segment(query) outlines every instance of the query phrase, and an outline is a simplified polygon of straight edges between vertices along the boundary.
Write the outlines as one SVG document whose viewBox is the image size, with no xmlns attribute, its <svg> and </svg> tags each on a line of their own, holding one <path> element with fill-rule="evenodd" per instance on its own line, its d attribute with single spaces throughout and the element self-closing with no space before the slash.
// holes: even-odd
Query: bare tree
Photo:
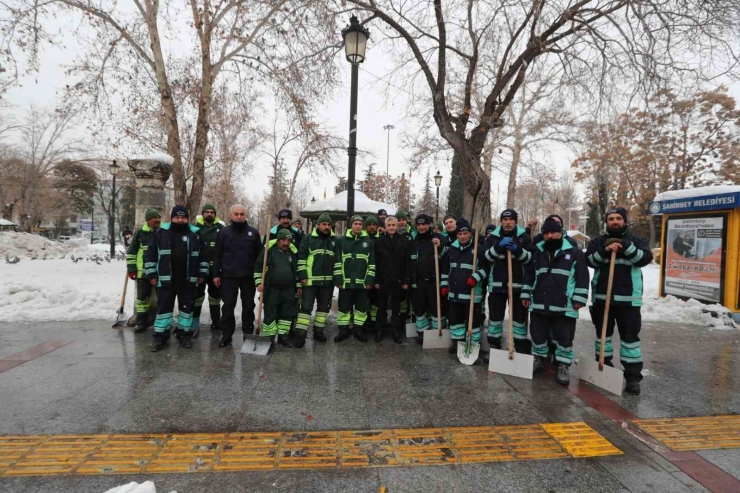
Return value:
<svg viewBox="0 0 740 493">
<path fill-rule="evenodd" d="M 46 22 L 70 14 L 78 16 L 95 34 L 86 53 L 73 69 L 84 79 L 71 89 L 76 95 L 89 99 L 104 119 L 122 104 L 131 113 L 155 114 L 164 132 L 166 144 L 159 146 L 174 158 L 173 179 L 176 203 L 197 209 L 202 197 L 214 92 L 219 77 L 229 73 L 237 78 L 239 87 L 255 78 L 274 83 L 301 114 L 311 111 L 313 102 L 333 83 L 334 55 L 338 43 L 334 37 L 334 18 L 318 0 L 283 0 L 265 1 L 243 0 L 192 0 L 178 4 L 156 0 L 133 0 L 127 8 L 119 8 L 116 2 L 103 2 L 96 0 L 50 0 L 45 2 L 9 0 L 12 16 L 11 26 L 16 29 L 26 26 L 31 30 L 30 43 L 22 45 L 35 62 L 42 42 L 54 43 L 54 39 L 43 29 Z M 185 99 L 196 108 L 192 147 L 186 149 L 181 139 L 182 103 Z M 193 52 L 185 56 L 167 50 L 167 39 L 181 36 L 194 43 Z M 183 159 L 187 152 L 192 154 L 192 177 L 190 191 Z"/>
<path fill-rule="evenodd" d="M 617 0 L 435 0 L 425 3 L 384 0 L 347 0 L 368 15 L 364 22 L 379 21 L 378 37 L 394 48 L 393 58 L 396 64 L 390 78 L 403 79 L 405 87 L 419 87 L 411 102 L 420 118 L 433 118 L 439 135 L 460 159 L 464 189 L 463 214 L 477 221 L 490 203 L 490 182 L 481 165 L 481 154 L 493 129 L 503 125 L 506 112 L 540 58 L 556 59 L 562 66 L 565 74 L 584 73 L 592 80 L 597 104 L 608 101 L 610 96 L 621 88 L 635 84 L 652 85 L 673 75 L 688 79 L 726 71 L 735 71 L 737 67 L 737 20 L 740 16 L 740 5 L 734 0 L 701 1 Z M 475 92 L 485 95 L 481 112 L 472 104 Z M 495 77 L 486 77 L 480 67 L 494 67 Z M 434 150 L 434 142 L 425 142 L 427 149 Z"/>
</svg>

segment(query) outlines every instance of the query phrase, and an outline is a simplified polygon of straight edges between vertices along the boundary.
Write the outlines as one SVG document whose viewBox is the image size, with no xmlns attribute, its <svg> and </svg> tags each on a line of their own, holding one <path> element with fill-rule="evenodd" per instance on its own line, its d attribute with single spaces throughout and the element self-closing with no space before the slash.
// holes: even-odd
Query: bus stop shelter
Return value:
<svg viewBox="0 0 740 493">
<path fill-rule="evenodd" d="M 735 320 L 740 320 L 740 186 L 728 185 L 703 187 L 659 193 L 649 205 L 650 214 L 662 216 L 660 296 L 672 295 L 684 299 L 695 299 L 702 302 L 721 304 L 731 312 Z"/>
</svg>

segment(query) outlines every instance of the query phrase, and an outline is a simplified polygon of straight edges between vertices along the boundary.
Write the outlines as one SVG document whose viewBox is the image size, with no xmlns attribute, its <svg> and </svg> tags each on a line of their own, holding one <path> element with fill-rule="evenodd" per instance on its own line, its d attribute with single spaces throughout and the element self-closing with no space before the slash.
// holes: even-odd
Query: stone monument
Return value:
<svg viewBox="0 0 740 493">
<path fill-rule="evenodd" d="M 135 221 L 137 227 L 143 225 L 146 210 L 152 208 L 159 210 L 164 220 L 169 215 L 164 211 L 166 194 L 165 185 L 172 172 L 172 157 L 162 154 L 139 159 L 129 159 L 127 163 L 130 170 L 135 174 L 135 198 L 136 202 Z"/>
</svg>

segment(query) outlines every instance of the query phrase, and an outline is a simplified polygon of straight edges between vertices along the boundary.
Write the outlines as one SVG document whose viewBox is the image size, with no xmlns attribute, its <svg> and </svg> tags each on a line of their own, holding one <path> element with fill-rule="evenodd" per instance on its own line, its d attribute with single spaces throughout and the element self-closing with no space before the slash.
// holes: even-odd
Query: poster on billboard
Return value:
<svg viewBox="0 0 740 493">
<path fill-rule="evenodd" d="M 721 215 L 703 216 L 694 216 L 668 219 L 666 224 L 665 255 L 663 279 L 663 294 L 716 303 L 722 303 L 722 290 L 721 285 L 724 262 L 724 242 L 726 222 L 726 216 Z"/>
</svg>

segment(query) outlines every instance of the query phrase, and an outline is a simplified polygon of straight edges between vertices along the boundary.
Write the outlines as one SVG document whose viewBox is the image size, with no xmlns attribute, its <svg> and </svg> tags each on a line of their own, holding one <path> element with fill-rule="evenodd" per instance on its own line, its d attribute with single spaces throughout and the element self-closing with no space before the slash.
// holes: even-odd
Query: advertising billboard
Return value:
<svg viewBox="0 0 740 493">
<path fill-rule="evenodd" d="M 690 298 L 713 303 L 722 303 L 722 277 L 724 269 L 727 216 L 722 214 L 708 214 L 703 216 L 695 216 L 667 219 L 665 231 L 665 259 L 663 263 L 663 294 L 684 298 Z"/>
</svg>

